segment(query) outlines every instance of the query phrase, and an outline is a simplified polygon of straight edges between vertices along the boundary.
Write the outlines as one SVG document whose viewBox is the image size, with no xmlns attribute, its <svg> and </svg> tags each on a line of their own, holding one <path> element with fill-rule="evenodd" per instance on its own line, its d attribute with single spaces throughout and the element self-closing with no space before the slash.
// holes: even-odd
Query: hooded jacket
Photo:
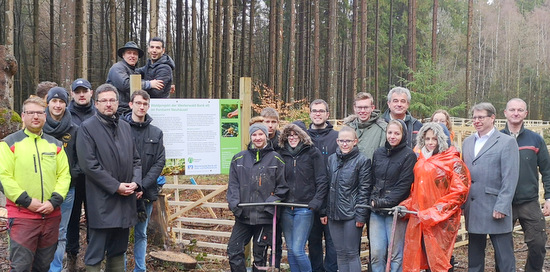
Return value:
<svg viewBox="0 0 550 272">
<path fill-rule="evenodd" d="M 138 152 L 141 159 L 141 165 L 143 198 L 150 201 L 156 201 L 158 198 L 158 190 L 157 179 L 161 174 L 165 164 L 165 149 L 163 143 L 163 131 L 150 123 L 154 120 L 147 114 L 146 114 L 144 122 L 135 122 L 132 118 L 132 113 L 130 112 L 123 117 L 123 120 L 129 123 L 132 129 L 132 137 Z"/>
<path fill-rule="evenodd" d="M 371 181 L 371 160 L 366 158 L 359 150 L 356 145 L 349 153 L 343 155 L 339 148 L 329 158 L 327 167 L 330 180 L 326 212 L 329 219 L 334 220 L 351 220 L 355 219 L 355 221 L 365 223 L 368 215 L 368 210 L 365 208 L 355 208 L 359 204 L 363 205 L 367 204 L 368 192 Z"/>
<path fill-rule="evenodd" d="M 326 166 L 321 152 L 316 148 L 307 133 L 294 124 L 288 124 L 284 129 L 279 138 L 280 153 L 285 163 L 285 177 L 289 190 L 288 196 L 286 197 L 285 202 L 303 204 L 308 204 L 308 207 L 316 211 L 320 209 L 326 197 L 328 186 L 328 182 L 326 172 Z M 298 134 L 301 141 L 295 149 L 290 148 L 287 140 L 291 130 Z"/>
<path fill-rule="evenodd" d="M 452 146 L 447 149 L 443 134 L 437 134 L 438 146 L 442 151 L 427 158 L 422 151 L 414 168 L 415 181 L 412 186 L 410 196 L 400 204 L 409 210 L 419 212 L 416 216 L 409 217 L 405 239 L 405 248 L 403 258 L 403 271 L 418 271 L 429 268 L 433 271 L 446 271 L 451 268 L 450 260 L 458 232 L 460 228 L 461 206 L 466 200 L 471 182 L 470 175 L 465 163 L 461 160 L 458 151 Z M 439 124 L 428 123 L 422 128 L 421 133 L 429 128 Z M 419 143 L 420 147 L 424 147 L 424 141 L 420 138 Z M 422 241 L 426 245 L 423 251 Z"/>
<path fill-rule="evenodd" d="M 384 145 L 386 141 L 386 133 L 387 122 L 382 118 L 379 110 L 374 110 L 371 114 L 370 118 L 365 122 L 361 122 L 358 116 L 354 114 L 349 116 L 344 119 L 344 124 L 354 128 L 357 134 L 358 139 L 358 143 L 357 145 L 360 151 L 368 158 L 372 160 L 373 154 L 376 149 Z"/>
<path fill-rule="evenodd" d="M 143 89 L 148 92 L 151 98 L 165 98 L 169 97 L 171 87 L 173 78 L 173 74 L 172 73 L 175 68 L 175 64 L 171 57 L 164 53 L 158 60 L 153 63 L 151 59 L 148 59 L 146 65 L 135 70 L 140 73 L 145 80 L 162 80 L 164 85 L 164 89 L 160 90 L 154 88 L 150 88 Z"/>
<path fill-rule="evenodd" d="M 86 176 L 86 192 L 88 224 L 90 228 L 102 229 L 107 228 L 128 228 L 137 224 L 136 195 L 123 196 L 117 193 L 120 183 L 136 182 L 141 189 L 141 162 L 132 137 L 131 127 L 128 123 L 119 121 L 118 113 L 110 117 L 97 112 L 95 116 L 86 120 L 81 125 L 77 137 L 77 153 L 80 166 Z"/>
<path fill-rule="evenodd" d="M 417 159 L 416 155 L 412 149 L 408 146 L 406 137 L 402 137 L 401 141 L 397 146 L 393 147 L 386 141 L 385 146 L 377 149 L 374 154 L 373 159 L 372 171 L 373 175 L 373 187 L 370 193 L 370 197 L 368 203 L 374 202 L 374 208 L 391 208 L 397 205 L 409 196 L 411 185 L 414 180 L 414 176 L 413 169 Z M 399 121 L 404 127 L 404 122 L 400 119 Z M 407 135 L 406 130 L 402 135 Z"/>
<path fill-rule="evenodd" d="M 407 131 L 407 139 L 406 139 L 409 147 L 414 148 L 416 145 L 416 136 L 418 132 L 422 126 L 422 123 L 411 115 L 409 111 L 407 111 L 404 120 L 403 120 L 406 125 Z M 383 116 L 384 120 L 388 123 L 391 119 L 390 110 L 388 109 L 384 112 Z"/>
<path fill-rule="evenodd" d="M 229 208 L 235 216 L 235 220 L 250 225 L 271 224 L 273 220 L 273 207 L 266 206 L 238 207 L 240 203 L 274 202 L 284 200 L 287 194 L 289 189 L 285 180 L 285 166 L 284 162 L 278 153 L 274 152 L 270 144 L 261 149 L 255 148 L 251 142 L 247 149 L 238 153 L 232 158 L 230 169 L 228 187 L 226 196 Z"/>
<path fill-rule="evenodd" d="M 318 148 L 323 156 L 326 164 L 328 161 L 329 156 L 335 153 L 338 146 L 336 141 L 338 137 L 338 131 L 333 130 L 333 125 L 326 121 L 327 126 L 323 129 L 314 129 L 312 123 L 307 131 L 310 136 L 314 146 Z"/>
<path fill-rule="evenodd" d="M 111 84 L 116 87 L 119 94 L 119 104 L 118 113 L 127 113 L 130 109 L 128 104 L 130 101 L 130 75 L 135 74 L 139 74 L 136 70 L 135 66 L 131 66 L 123 59 L 113 65 L 110 69 L 108 73 L 106 83 Z M 148 80 L 141 79 L 141 88 L 145 90 L 150 88 L 152 86 Z"/>
</svg>

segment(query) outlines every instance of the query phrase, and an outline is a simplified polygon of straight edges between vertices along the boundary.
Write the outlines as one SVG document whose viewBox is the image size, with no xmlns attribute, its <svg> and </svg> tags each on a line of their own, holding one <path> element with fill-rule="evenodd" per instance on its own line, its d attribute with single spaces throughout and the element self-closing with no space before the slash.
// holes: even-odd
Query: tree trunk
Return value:
<svg viewBox="0 0 550 272">
<path fill-rule="evenodd" d="M 227 44 L 226 50 L 225 71 L 226 91 L 224 97 L 230 99 L 233 95 L 233 40 L 234 36 L 233 17 L 233 0 L 226 0 L 226 9 L 225 16 L 226 14 L 224 25 L 225 29 L 225 33 L 224 37 L 226 38 Z"/>
<path fill-rule="evenodd" d="M 197 31 L 198 29 L 196 1 L 192 1 L 192 14 L 191 18 L 192 18 L 191 34 L 192 50 L 191 58 L 192 62 L 191 73 L 191 90 L 192 92 L 191 97 L 195 98 L 199 97 L 198 94 L 199 67 L 199 62 L 200 56 L 198 52 L 198 42 Z"/>
<path fill-rule="evenodd" d="M 208 98 L 214 98 L 215 96 L 213 92 L 213 58 L 214 36 L 214 0 L 208 0 L 208 26 L 207 37 L 208 35 L 207 42 L 207 52 L 206 75 L 206 91 L 208 95 Z"/>
<path fill-rule="evenodd" d="M 379 21 L 380 17 L 379 0 L 376 0 L 375 5 L 375 33 L 374 56 L 374 87 L 375 93 L 373 94 L 376 107 L 380 109 L 382 103 L 380 95 L 379 76 L 379 54 L 380 50 L 379 45 L 379 38 L 380 28 Z M 390 27 L 391 25 L 391 19 L 390 20 Z M 389 68 L 388 66 L 388 70 L 390 70 Z M 367 0 L 362 0 L 365 1 Z M 391 14 L 390 17 L 391 18 Z"/>
<path fill-rule="evenodd" d="M 332 112 L 337 116 L 339 110 L 337 106 L 338 90 L 336 77 L 337 73 L 336 56 L 336 52 L 337 42 L 336 38 L 337 30 L 337 8 L 336 1 L 329 1 L 328 15 L 328 45 L 327 52 L 328 50 L 327 61 L 327 72 L 328 76 L 327 80 L 329 104 Z"/>
<path fill-rule="evenodd" d="M 269 27 L 269 53 L 268 72 L 269 80 L 267 85 L 275 91 L 275 86 L 276 74 L 277 70 L 275 69 L 276 65 L 276 45 L 277 41 L 276 30 L 277 21 L 276 23 L 277 5 L 277 0 L 270 0 Z M 281 1 L 283 0 L 278 0 Z"/>
<path fill-rule="evenodd" d="M 55 43 L 54 45 L 55 39 L 54 35 L 55 31 L 55 4 L 54 0 L 50 0 L 50 5 L 49 9 L 50 17 L 50 26 L 49 24 L 50 30 L 50 34 L 49 38 L 50 38 L 49 44 L 50 58 L 49 69 L 50 67 L 50 78 L 51 80 L 55 80 L 56 71 L 55 68 L 55 61 L 56 57 L 55 50 Z"/>
<path fill-rule="evenodd" d="M 60 47 L 59 66 L 60 76 L 58 84 L 66 87 L 70 86 L 74 77 L 75 71 L 75 6 L 75 0 L 67 0 L 60 3 Z"/>
<path fill-rule="evenodd" d="M 358 61 L 358 39 L 357 34 L 358 36 L 359 18 L 359 11 L 358 0 L 354 0 L 352 8 L 352 22 L 351 37 L 352 41 L 351 56 L 351 68 L 350 66 L 351 72 L 351 92 L 345 92 L 349 95 L 353 95 L 357 93 L 357 79 L 358 71 L 357 73 Z"/>
<path fill-rule="evenodd" d="M 437 28 L 438 16 L 438 0 L 434 0 L 433 3 L 432 27 L 432 52 L 431 50 L 432 58 L 432 62 L 434 66 L 436 65 L 437 61 L 437 32 L 438 26 Z"/>
<path fill-rule="evenodd" d="M 254 32 L 255 20 L 255 0 L 250 0 L 250 8 L 249 17 L 250 15 L 249 24 L 249 43 L 248 70 L 248 75 L 253 78 L 253 73 L 254 69 L 253 68 L 254 44 L 255 30 Z"/>
<path fill-rule="evenodd" d="M 158 0 L 150 0 L 150 21 L 149 36 L 150 38 L 157 37 L 158 35 L 158 20 L 159 8 L 159 4 Z M 144 49 L 148 47 L 145 47 L 141 49 Z"/>
<path fill-rule="evenodd" d="M 277 54 L 276 61 L 276 74 L 275 93 L 281 95 L 282 95 L 283 81 L 283 35 L 284 31 L 283 26 L 283 22 L 284 18 L 283 13 L 284 13 L 283 8 L 283 0 L 279 0 L 277 8 L 277 33 L 276 50 Z M 284 101 L 288 102 L 288 98 Z"/>
<path fill-rule="evenodd" d="M 465 88 L 465 101 L 466 107 L 464 116 L 467 116 L 470 108 L 469 96 L 471 84 L 470 80 L 471 66 L 471 57 L 472 59 L 471 53 L 472 49 L 471 42 L 472 35 L 473 13 L 473 0 L 468 0 L 468 12 L 467 35 L 467 51 L 466 59 Z"/>
<path fill-rule="evenodd" d="M 124 19 L 125 17 L 124 24 L 124 34 L 123 32 L 124 38 L 124 42 L 130 41 L 131 39 L 130 35 L 131 33 L 132 14 L 130 8 L 131 4 L 131 0 L 124 0 Z"/>
<path fill-rule="evenodd" d="M 172 1 L 170 0 L 166 0 L 166 49 L 166 53 L 170 55 L 174 56 L 173 53 L 172 34 L 172 9 L 171 11 Z"/>
<path fill-rule="evenodd" d="M 320 30 L 321 26 L 320 19 L 320 11 L 319 7 L 320 3 L 320 0 L 314 0 L 314 8 L 313 12 L 314 16 L 314 28 L 313 41 L 314 45 L 313 52 L 313 79 L 312 77 L 313 85 L 313 95 L 315 99 L 321 98 L 320 81 Z"/>
<path fill-rule="evenodd" d="M 33 80 L 32 78 L 33 85 L 37 85 L 39 83 L 40 73 L 40 51 L 39 45 L 40 45 L 39 41 L 40 25 L 40 5 L 39 0 L 33 0 Z"/>
<path fill-rule="evenodd" d="M 139 32 L 140 34 L 139 46 L 142 50 L 147 48 L 147 38 L 148 30 L 147 32 L 148 12 L 148 0 L 141 0 L 141 8 L 140 6 L 141 14 L 140 19 L 141 24 L 141 28 Z M 139 63 L 142 65 L 146 64 L 145 63 L 145 58 L 140 58 Z"/>
<path fill-rule="evenodd" d="M 176 66 L 175 75 L 176 94 L 176 98 L 181 98 L 182 90 L 185 89 L 182 72 L 184 71 L 183 62 L 182 63 L 183 57 L 183 23 L 183 0 L 176 0 L 176 37 L 175 56 L 176 60 L 175 61 Z"/>
<path fill-rule="evenodd" d="M 388 89 L 392 84 L 392 61 L 393 51 L 392 49 L 393 45 L 392 40 L 393 42 L 393 1 L 395 0 L 390 0 L 389 22 L 388 47 L 388 65 L 387 69 L 388 79 L 387 85 Z"/>
<path fill-rule="evenodd" d="M 368 17 L 367 10 L 367 0 L 361 0 L 360 15 L 361 13 L 361 34 L 360 39 L 361 43 L 360 56 L 361 61 L 360 78 L 360 87 L 361 87 L 360 91 L 368 91 L 367 84 L 367 77 L 368 57 L 367 59 L 368 54 L 367 49 L 368 49 L 367 44 L 368 40 L 367 15 Z"/>
<path fill-rule="evenodd" d="M 223 32 L 224 34 L 223 27 L 223 0 L 218 0 L 217 11 L 217 17 L 216 15 L 217 20 L 216 27 L 217 25 L 216 37 L 217 41 L 216 66 L 215 64 L 216 69 L 215 78 L 216 98 L 222 98 L 222 80 L 223 76 L 222 71 L 222 60 L 224 52 L 223 51 L 223 42 L 224 38 Z"/>
<path fill-rule="evenodd" d="M 115 0 L 109 0 L 110 18 L 109 24 L 110 34 L 110 42 L 111 60 L 111 64 L 113 64 L 117 62 L 117 41 L 116 20 L 116 15 L 117 17 L 116 8 L 116 4 Z"/>
<path fill-rule="evenodd" d="M 75 28 L 76 34 L 76 46 L 75 55 L 77 61 L 73 78 L 83 77 L 84 78 L 88 78 L 88 18 L 87 16 L 88 0 L 77 0 L 75 9 L 76 19 Z"/>
<path fill-rule="evenodd" d="M 289 4 L 290 6 L 290 17 L 289 40 L 289 46 L 288 51 L 289 55 L 288 60 L 288 85 L 287 89 L 288 89 L 289 102 L 294 102 L 295 98 L 295 67 L 296 45 L 296 33 L 295 29 L 296 25 L 295 20 L 296 22 L 296 17 L 295 0 L 290 0 Z"/>
<path fill-rule="evenodd" d="M 408 11 L 408 65 L 411 70 L 408 74 L 408 80 L 411 81 L 413 80 L 413 74 L 416 70 L 416 0 L 408 0 Z"/>
<path fill-rule="evenodd" d="M 247 70 L 245 66 L 247 62 L 245 60 L 246 51 L 247 47 L 245 44 L 246 44 L 246 12 L 247 8 L 246 0 L 242 0 L 241 3 L 242 8 L 241 13 L 241 32 L 240 41 L 239 70 L 239 74 L 242 76 L 250 76 L 247 72 Z M 253 36 L 250 32 L 249 37 Z"/>
</svg>

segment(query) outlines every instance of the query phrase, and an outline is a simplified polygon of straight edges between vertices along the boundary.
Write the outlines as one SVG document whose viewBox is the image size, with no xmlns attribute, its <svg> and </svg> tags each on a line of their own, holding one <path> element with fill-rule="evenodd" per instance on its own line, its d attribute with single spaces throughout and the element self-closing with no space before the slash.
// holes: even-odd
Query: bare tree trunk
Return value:
<svg viewBox="0 0 550 272">
<path fill-rule="evenodd" d="M 191 88 L 192 94 L 190 95 L 194 98 L 198 98 L 198 91 L 199 69 L 199 62 L 200 56 L 198 52 L 198 47 L 197 26 L 198 22 L 197 21 L 197 14 L 196 1 L 192 1 L 192 17 L 191 15 L 192 20 L 191 25 L 192 23 L 191 30 L 191 47 L 192 51 L 191 58 L 192 62 L 191 73 Z"/>
<path fill-rule="evenodd" d="M 368 55 L 367 48 L 368 36 L 367 38 L 368 33 L 367 22 L 367 0 L 361 0 L 360 15 L 361 13 L 361 34 L 360 39 L 361 43 L 360 56 L 361 61 L 360 78 L 360 87 L 361 87 L 360 91 L 368 91 L 367 84 L 367 73 L 368 61 L 367 57 Z"/>
<path fill-rule="evenodd" d="M 148 9 L 148 0 L 141 0 L 141 16 L 140 20 L 141 20 L 140 39 L 139 45 L 141 49 L 143 49 L 147 48 L 147 35 Z M 144 64 L 145 64 L 144 59 L 146 58 L 141 58 L 139 62 L 139 63 Z"/>
<path fill-rule="evenodd" d="M 277 0 L 270 0 L 269 27 L 269 58 L 268 71 L 269 79 L 268 84 L 274 91 L 275 87 L 276 75 L 277 70 L 275 69 L 276 65 L 276 40 L 277 38 L 276 33 L 276 29 L 277 21 L 276 23 L 277 5 Z M 283 0 L 278 0 L 281 1 Z"/>
<path fill-rule="evenodd" d="M 39 0 L 33 0 L 33 81 L 33 85 L 37 85 L 39 83 L 40 69 L 40 61 L 39 54 L 40 56 L 39 48 L 40 42 L 39 44 L 40 22 L 40 5 Z"/>
<path fill-rule="evenodd" d="M 283 86 L 283 43 L 284 39 L 283 32 L 284 32 L 283 25 L 284 16 L 283 15 L 284 11 L 283 10 L 283 0 L 279 0 L 277 8 L 277 37 L 276 48 L 277 52 L 276 65 L 276 78 L 275 89 L 277 94 L 283 94 L 282 90 Z M 289 101 L 287 96 L 285 101 Z"/>
<path fill-rule="evenodd" d="M 226 16 L 224 24 L 226 35 L 224 35 L 227 40 L 226 55 L 225 68 L 226 76 L 225 74 L 226 85 L 226 89 L 225 98 L 232 98 L 233 94 L 233 41 L 234 35 L 233 20 L 233 0 L 226 0 Z"/>
<path fill-rule="evenodd" d="M 217 10 L 218 10 L 216 18 L 217 18 L 217 25 L 216 23 L 217 29 L 216 35 L 217 43 L 217 53 L 216 64 L 215 66 L 217 69 L 215 77 L 216 83 L 215 87 L 216 89 L 216 97 L 221 98 L 222 96 L 222 81 L 223 77 L 222 70 L 223 64 L 222 66 L 223 50 L 223 42 L 224 38 L 223 24 L 222 25 L 223 19 L 223 0 L 218 0 Z"/>
<path fill-rule="evenodd" d="M 131 0 L 124 0 L 124 19 L 125 17 L 124 24 L 124 31 L 123 36 L 124 34 L 124 40 L 122 41 L 126 42 L 131 40 L 130 33 L 131 35 L 131 30 L 132 14 L 130 9 L 131 3 L 130 5 Z"/>
<path fill-rule="evenodd" d="M 241 3 L 242 8 L 241 13 L 241 29 L 239 59 L 239 72 L 241 76 L 249 76 L 246 71 L 245 63 L 247 63 L 245 60 L 245 52 L 247 48 L 246 44 L 245 46 L 246 40 L 246 11 L 247 3 L 246 5 L 246 0 L 242 0 Z M 250 37 L 252 36 L 250 33 Z"/>
<path fill-rule="evenodd" d="M 253 64 L 254 62 L 252 61 L 254 54 L 254 41 L 255 33 L 254 29 L 255 21 L 255 0 L 250 0 L 250 17 L 249 22 L 250 20 L 249 27 L 249 45 L 248 70 L 248 75 L 253 78 Z"/>
<path fill-rule="evenodd" d="M 352 45 L 351 52 L 351 68 L 350 66 L 351 72 L 351 92 L 346 93 L 353 95 L 357 93 L 357 79 L 358 71 L 357 73 L 358 61 L 357 59 L 358 55 L 358 39 L 357 34 L 358 36 L 359 18 L 359 11 L 358 0 L 354 0 L 352 8 L 352 20 L 353 20 L 351 32 Z"/>
<path fill-rule="evenodd" d="M 158 35 L 158 24 L 159 4 L 158 0 L 149 0 L 150 2 L 150 21 L 149 36 L 150 38 L 157 37 Z M 147 47 L 145 47 L 141 49 L 145 49 Z"/>
<path fill-rule="evenodd" d="M 379 50 L 380 52 L 379 43 L 379 34 L 380 30 L 379 21 L 380 16 L 379 15 L 380 11 L 379 6 L 379 0 L 376 0 L 375 7 L 375 33 L 374 56 L 374 76 L 375 80 L 374 87 L 375 91 L 374 96 L 375 104 L 377 108 L 381 108 L 382 101 L 380 96 L 379 75 Z M 391 28 L 391 18 L 390 20 L 390 30 Z M 391 49 L 391 43 L 390 45 L 390 51 Z M 390 70 L 390 67 L 387 68 Z M 367 0 L 362 0 L 365 1 Z"/>
<path fill-rule="evenodd" d="M 431 51 L 432 57 L 432 61 L 433 65 L 436 65 L 437 61 L 437 31 L 438 11 L 438 0 L 434 0 L 433 3 L 432 27 L 432 53 Z"/>
<path fill-rule="evenodd" d="M 465 86 L 466 84 L 465 93 L 465 101 L 466 107 L 465 112 L 465 116 L 467 116 L 470 106 L 469 97 L 471 84 L 470 80 L 471 66 L 471 57 L 472 59 L 471 53 L 472 49 L 471 42 L 472 35 L 473 13 L 473 0 L 468 0 L 468 13 L 467 36 L 467 52 L 466 61 Z"/>
<path fill-rule="evenodd" d="M 176 94 L 176 98 L 181 98 L 182 90 L 185 89 L 185 85 L 184 85 L 182 72 L 184 71 L 183 61 L 183 34 L 184 36 L 183 29 L 183 0 L 176 0 L 176 37 L 175 56 L 175 60 L 176 67 L 175 76 Z"/>
<path fill-rule="evenodd" d="M 75 77 L 79 77 L 88 78 L 88 18 L 87 16 L 88 0 L 77 0 L 76 7 L 76 21 L 75 25 L 76 29 L 76 46 L 75 55 L 78 62 L 76 65 L 76 71 Z"/>
<path fill-rule="evenodd" d="M 171 12 L 172 1 L 170 0 L 166 0 L 166 53 L 173 56 L 173 52 L 171 49 L 173 48 L 172 41 L 172 10 Z"/>
<path fill-rule="evenodd" d="M 289 40 L 289 46 L 288 50 L 289 54 L 288 61 L 288 102 L 294 102 L 295 98 L 295 67 L 296 45 L 296 34 L 295 29 L 296 25 L 295 20 L 296 22 L 296 17 L 295 0 L 290 0 L 290 17 Z"/>
<path fill-rule="evenodd" d="M 337 116 L 339 110 L 337 106 L 338 91 L 336 76 L 337 71 L 336 54 L 337 41 L 336 40 L 337 23 L 336 8 L 337 8 L 336 1 L 329 1 L 328 15 L 328 37 L 327 72 L 328 76 L 327 80 L 329 104 L 332 112 Z"/>
<path fill-rule="evenodd" d="M 408 65 L 412 72 L 416 72 L 416 0 L 408 0 L 408 14 Z M 408 80 L 411 81 L 413 80 L 413 74 L 408 72 Z"/>
<path fill-rule="evenodd" d="M 4 54 L 2 57 L 2 61 L 8 61 L 9 57 L 8 59 L 5 55 L 14 56 L 14 0 L 7 0 L 5 7 L 5 32 L 6 44 L 2 50 Z M 14 93 L 13 82 L 14 76 L 17 71 L 15 57 L 13 57 L 12 66 L 15 62 L 15 68 L 11 68 L 5 69 L 8 67 L 1 67 L 3 71 L 7 72 L 6 78 L 9 83 L 5 85 L 10 89 L 5 91 L 10 94 L 7 101 L 10 109 L 14 109 Z"/>
<path fill-rule="evenodd" d="M 190 0 L 185 0 L 184 7 L 184 20 L 183 41 L 184 54 L 183 57 L 183 72 L 184 70 L 183 79 L 184 92 L 183 93 L 184 97 L 192 96 L 192 92 L 190 79 L 191 75 L 190 68 L 190 63 L 189 61 L 190 57 L 189 40 L 190 42 L 189 35 L 190 30 L 189 25 L 189 8 L 188 1 Z"/>
<path fill-rule="evenodd" d="M 320 0 L 314 0 L 314 11 L 313 9 L 314 17 L 314 31 L 313 38 L 314 42 L 313 55 L 313 86 L 314 98 L 318 100 L 321 96 L 320 85 L 320 28 L 321 26 L 319 12 L 320 14 L 319 4 L 320 6 Z"/>
<path fill-rule="evenodd" d="M 207 42 L 207 54 L 206 75 L 206 79 L 207 83 L 206 90 L 209 98 L 214 98 L 215 96 L 213 92 L 213 58 L 214 36 L 214 4 L 215 0 L 208 0 L 208 26 L 207 37 L 208 35 Z"/>
<path fill-rule="evenodd" d="M 50 5 L 49 9 L 50 17 L 50 26 L 49 24 L 50 30 L 50 39 L 49 43 L 50 57 L 50 78 L 51 80 L 55 80 L 56 71 L 55 68 L 54 61 L 56 58 L 55 49 L 55 45 L 54 43 L 55 39 L 54 35 L 55 31 L 55 4 L 54 0 L 50 0 Z"/>
<path fill-rule="evenodd" d="M 110 42 L 111 60 L 111 64 L 113 64 L 117 62 L 117 41 L 116 20 L 116 4 L 115 0 L 109 0 L 110 16 L 109 26 L 110 30 Z"/>
<path fill-rule="evenodd" d="M 75 70 L 75 15 L 75 0 L 67 0 L 60 3 L 60 49 L 59 66 L 60 76 L 58 84 L 61 86 L 70 86 L 74 76 Z"/>
<path fill-rule="evenodd" d="M 389 15 L 389 25 L 388 46 L 388 69 L 387 67 L 388 79 L 387 85 L 388 89 L 392 84 L 392 68 L 393 44 L 392 42 L 393 38 L 393 0 L 390 0 L 390 5 L 389 10 L 390 8 Z"/>
</svg>

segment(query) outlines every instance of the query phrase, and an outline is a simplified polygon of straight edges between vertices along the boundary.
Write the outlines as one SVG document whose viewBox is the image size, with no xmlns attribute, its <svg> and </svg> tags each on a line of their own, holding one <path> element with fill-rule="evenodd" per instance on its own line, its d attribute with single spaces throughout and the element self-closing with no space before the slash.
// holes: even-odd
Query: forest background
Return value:
<svg viewBox="0 0 550 272">
<path fill-rule="evenodd" d="M 19 70 L 14 79 L 14 105 L 17 112 L 23 100 L 33 93 L 37 83 L 45 80 L 54 81 L 68 89 L 75 78 L 82 77 L 89 79 L 95 88 L 105 82 L 108 69 L 117 61 L 116 50 L 129 40 L 135 40 L 145 52 L 149 37 L 158 36 L 166 40 L 166 52 L 175 60 L 174 83 L 177 91 L 170 97 L 185 98 L 238 98 L 240 77 L 251 77 L 257 89 L 268 88 L 288 103 L 303 99 L 307 101 L 322 97 L 330 103 L 332 118 L 343 118 L 352 112 L 353 95 L 360 91 L 371 92 L 375 97 L 377 108 L 385 109 L 387 91 L 394 86 L 407 86 L 414 92 L 410 109 L 417 118 L 428 117 L 435 109 L 446 108 L 455 116 L 468 117 L 468 109 L 477 102 L 492 101 L 500 114 L 511 97 L 521 97 L 528 103 L 529 119 L 550 120 L 550 0 L 429 0 L 141 0 L 0 0 L 0 43 L 11 49 L 19 63 Z M 146 58 L 142 58 L 138 66 L 144 65 Z"/>
</svg>

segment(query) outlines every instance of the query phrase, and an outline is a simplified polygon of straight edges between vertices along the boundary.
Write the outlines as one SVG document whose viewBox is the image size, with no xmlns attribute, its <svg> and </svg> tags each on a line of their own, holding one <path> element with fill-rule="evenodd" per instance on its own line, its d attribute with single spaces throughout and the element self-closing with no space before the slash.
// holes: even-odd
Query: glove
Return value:
<svg viewBox="0 0 550 272">
<path fill-rule="evenodd" d="M 145 203 L 143 199 L 139 199 L 141 200 L 137 200 L 136 204 L 137 206 L 137 215 L 139 222 L 145 222 L 147 219 L 147 215 L 145 207 Z"/>
</svg>

